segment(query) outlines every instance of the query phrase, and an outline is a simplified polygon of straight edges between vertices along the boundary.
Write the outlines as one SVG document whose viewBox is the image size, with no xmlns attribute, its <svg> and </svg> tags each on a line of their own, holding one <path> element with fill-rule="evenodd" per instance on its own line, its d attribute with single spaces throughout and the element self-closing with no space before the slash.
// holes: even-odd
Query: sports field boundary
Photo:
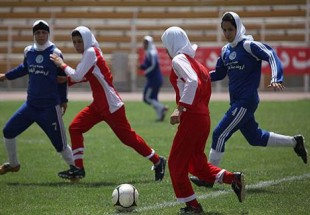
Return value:
<svg viewBox="0 0 310 215">
<path fill-rule="evenodd" d="M 310 92 L 287 92 L 260 92 L 259 94 L 261 101 L 292 101 L 297 100 L 310 99 Z M 26 99 L 26 91 L 0 91 L 0 101 L 17 101 Z M 91 92 L 85 91 L 69 91 L 68 94 L 69 101 L 92 101 L 92 96 Z M 119 94 L 124 101 L 142 101 L 142 92 L 120 92 Z M 228 93 L 218 93 L 216 92 L 211 94 L 211 101 L 228 101 L 229 97 Z M 175 97 L 174 92 L 160 92 L 159 97 L 159 101 L 174 101 Z"/>
<path fill-rule="evenodd" d="M 310 173 L 306 174 L 305 174 L 297 176 L 290 176 L 283 178 L 275 180 L 263 181 L 261 181 L 255 184 L 250 185 L 246 185 L 246 190 L 254 189 L 258 189 L 265 188 L 284 183 L 292 181 L 296 181 L 303 180 L 309 178 L 310 178 Z M 159 210 L 165 208 L 172 207 L 180 204 L 182 204 L 176 201 L 172 201 L 174 202 L 168 202 L 155 204 L 155 205 L 138 208 L 136 211 L 139 212 L 144 212 L 148 211 Z M 215 198 L 226 194 L 233 193 L 233 191 L 232 190 L 228 190 L 218 191 L 212 192 L 212 189 L 210 189 L 210 193 L 203 195 L 198 195 L 197 198 L 199 200 L 213 198 Z M 116 214 L 114 213 L 105 213 L 106 215 L 109 214 Z"/>
</svg>

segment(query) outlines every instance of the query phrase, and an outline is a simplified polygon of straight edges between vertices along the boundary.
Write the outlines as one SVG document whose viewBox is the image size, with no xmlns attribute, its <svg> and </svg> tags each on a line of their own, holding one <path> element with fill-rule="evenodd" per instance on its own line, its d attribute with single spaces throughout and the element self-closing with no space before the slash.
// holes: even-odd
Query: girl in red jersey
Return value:
<svg viewBox="0 0 310 215">
<path fill-rule="evenodd" d="M 208 105 L 211 93 L 211 82 L 208 70 L 194 59 L 197 46 L 191 44 L 186 34 L 180 27 L 169 27 L 163 34 L 161 38 L 164 46 L 168 54 L 172 61 L 172 70 L 170 76 L 170 81 L 176 93 L 176 101 L 177 107 L 170 117 L 170 123 L 173 125 L 179 123 L 178 129 L 174 138 L 172 147 L 170 153 L 168 163 L 172 184 L 178 201 L 186 204 L 186 208 L 181 208 L 180 214 L 193 213 L 203 213 L 203 209 L 196 199 L 196 197 L 188 177 L 188 173 L 192 174 L 211 184 L 217 182 L 231 184 L 233 189 L 237 195 L 240 202 L 244 201 L 245 193 L 244 173 L 238 172 L 233 173 L 217 167 L 208 162 L 207 158 L 204 152 L 206 143 L 210 130 L 210 118 Z"/>
<path fill-rule="evenodd" d="M 72 180 L 85 177 L 85 172 L 83 163 L 84 145 L 83 133 L 88 131 L 99 122 L 104 121 L 109 125 L 116 135 L 123 143 L 132 148 L 141 155 L 149 159 L 154 164 L 155 176 L 156 181 L 164 179 L 165 167 L 166 161 L 164 157 L 161 157 L 151 148 L 147 144 L 131 127 L 126 117 L 124 104 L 118 93 L 112 83 L 113 78 L 110 70 L 107 66 L 98 43 L 91 31 L 86 26 L 79 26 L 72 31 L 72 38 L 73 44 L 77 52 L 82 54 L 82 58 L 76 69 L 71 68 L 59 57 L 55 55 L 50 56 L 56 65 L 62 68 L 69 78 L 69 85 L 75 82 L 88 81 L 92 90 L 93 102 L 78 113 L 70 124 L 69 131 L 72 144 L 72 148 L 75 166 L 71 166 L 69 170 L 58 173 L 61 178 Z"/>
</svg>

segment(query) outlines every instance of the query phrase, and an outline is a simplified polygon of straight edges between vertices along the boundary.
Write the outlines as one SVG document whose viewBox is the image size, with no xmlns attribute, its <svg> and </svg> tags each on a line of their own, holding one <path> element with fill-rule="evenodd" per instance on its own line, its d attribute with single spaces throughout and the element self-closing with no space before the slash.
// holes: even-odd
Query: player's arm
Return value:
<svg viewBox="0 0 310 215">
<path fill-rule="evenodd" d="M 54 54 L 51 55 L 50 58 L 55 64 L 65 71 L 66 74 L 70 77 L 72 81 L 77 82 L 83 81 L 85 76 L 87 73 L 96 62 L 96 56 L 95 52 L 93 48 L 87 49 L 89 50 L 84 51 L 83 56 L 80 63 L 78 64 L 76 69 L 74 69 L 65 63 L 62 58 Z"/>
<path fill-rule="evenodd" d="M 149 52 L 150 64 L 151 65 L 145 66 L 145 70 L 144 73 L 146 76 L 152 71 L 153 71 L 156 66 L 156 56 L 157 58 L 156 54 L 155 54 L 151 52 L 150 54 Z"/>
<path fill-rule="evenodd" d="M 60 100 L 60 104 L 62 111 L 63 114 L 65 114 L 67 107 L 68 100 L 67 93 L 67 82 L 58 83 L 58 93 Z M 58 67 L 57 70 L 58 77 L 62 77 L 66 78 L 66 75 L 61 68 Z"/>
<path fill-rule="evenodd" d="M 0 81 L 2 81 L 7 80 L 7 79 L 4 73 L 0 73 Z"/>
<path fill-rule="evenodd" d="M 58 97 L 59 95 L 61 109 L 63 114 L 65 114 L 67 107 L 68 98 L 67 97 L 67 77 L 64 71 L 59 67 L 57 67 L 57 81 Z M 63 59 L 63 56 L 61 52 L 58 48 L 56 48 L 53 53 L 62 59 Z"/>
<path fill-rule="evenodd" d="M 23 63 L 22 63 L 16 67 L 4 74 L 1 74 L 0 77 L 0 81 L 9 80 L 13 80 L 24 76 L 28 74 L 28 70 L 27 59 L 26 55 L 29 50 L 31 47 L 32 46 L 27 46 L 24 50 L 24 58 Z"/>
<path fill-rule="evenodd" d="M 27 69 L 24 64 L 20 64 L 20 65 L 11 70 L 4 74 L 5 73 L 1 73 L 0 76 L 0 81 L 9 80 L 13 80 L 18 78 L 21 77 L 26 76 L 24 75 L 28 74 L 28 73 Z"/>
<path fill-rule="evenodd" d="M 273 88 L 275 91 L 280 90 L 280 91 L 284 89 L 283 80 L 283 69 L 282 64 L 279 58 L 273 49 L 269 46 L 260 42 L 254 41 L 250 45 L 252 53 L 257 57 L 257 58 L 268 62 L 270 66 L 272 75 L 270 83 L 268 86 L 269 88 Z"/>
<path fill-rule="evenodd" d="M 215 70 L 210 71 L 210 77 L 212 82 L 221 80 L 225 78 L 227 74 L 227 67 L 225 66 L 223 61 L 221 57 L 219 57 L 217 61 Z"/>
</svg>

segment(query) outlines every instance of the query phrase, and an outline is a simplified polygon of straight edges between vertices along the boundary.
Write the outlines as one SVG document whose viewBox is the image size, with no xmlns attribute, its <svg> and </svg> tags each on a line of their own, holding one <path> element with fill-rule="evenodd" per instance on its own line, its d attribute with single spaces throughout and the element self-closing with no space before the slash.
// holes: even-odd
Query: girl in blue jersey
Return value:
<svg viewBox="0 0 310 215">
<path fill-rule="evenodd" d="M 145 36 L 143 41 L 143 45 L 145 52 L 145 58 L 143 64 L 139 65 L 139 69 L 144 70 L 144 74 L 146 78 L 146 83 L 144 87 L 143 96 L 143 100 L 146 104 L 151 105 L 154 109 L 157 115 L 157 121 L 163 121 L 168 110 L 168 107 L 158 101 L 158 94 L 163 83 L 163 79 L 159 64 L 158 54 L 155 45 L 151 36 Z"/>
<path fill-rule="evenodd" d="M 239 130 L 246 139 L 250 145 L 266 147 L 266 146 L 289 147 L 293 148 L 297 155 L 301 157 L 304 163 L 307 163 L 307 151 L 304 144 L 304 138 L 302 135 L 288 136 L 283 135 L 261 129 L 255 119 L 254 115 L 259 103 L 258 89 L 261 76 L 261 66 L 262 60 L 266 61 L 270 64 L 272 75 L 271 81 L 268 87 L 272 88 L 276 91 L 284 89 L 283 82 L 283 71 L 281 63 L 274 50 L 269 46 L 260 42 L 254 41 L 252 36 L 245 34 L 245 29 L 238 15 L 233 12 L 226 12 L 222 18 L 221 27 L 223 31 L 224 35 L 228 42 L 222 49 L 221 55 L 218 60 L 216 65 L 216 69 L 210 73 L 211 81 L 215 81 L 222 80 L 227 74 L 229 81 L 230 107 L 222 119 L 213 131 L 212 142 L 212 146 L 209 155 L 209 162 L 218 166 L 224 154 L 225 148 L 225 144 L 232 134 Z M 211 186 L 195 177 L 191 177 L 192 182 L 199 186 Z"/>
<path fill-rule="evenodd" d="M 288 136 L 278 134 L 261 129 L 255 119 L 254 115 L 259 103 L 258 89 L 261 76 L 261 68 L 262 60 L 267 61 L 270 66 L 272 74 L 271 81 L 268 87 L 272 88 L 276 91 L 284 89 L 283 80 L 283 69 L 280 61 L 274 50 L 269 46 L 260 42 L 254 41 L 252 36 L 245 34 L 245 29 L 238 15 L 233 12 L 226 12 L 222 18 L 221 26 L 224 35 L 228 42 L 222 49 L 221 57 L 218 58 L 215 71 L 210 72 L 211 80 L 214 81 L 222 80 L 227 74 L 229 81 L 230 107 L 213 132 L 212 141 L 212 146 L 209 156 L 209 161 L 218 167 L 225 150 L 225 144 L 234 132 L 240 130 L 250 145 L 267 147 L 265 146 L 292 147 L 297 155 L 301 157 L 304 163 L 307 163 L 307 151 L 304 145 L 304 139 L 302 135 Z"/>
<path fill-rule="evenodd" d="M 16 137 L 36 122 L 47 135 L 57 152 L 59 152 L 65 161 L 69 166 L 74 164 L 71 147 L 66 143 L 66 133 L 61 115 L 65 113 L 67 105 L 67 87 L 66 83 L 61 84 L 57 82 L 57 76 L 65 76 L 65 73 L 50 60 L 50 54 L 55 54 L 62 57 L 62 53 L 49 39 L 49 25 L 43 20 L 38 20 L 33 25 L 34 44 L 26 47 L 24 51 L 24 62 L 15 68 L 9 71 L 5 74 L 0 74 L 0 81 L 9 80 L 13 80 L 23 76 L 28 75 L 29 81 L 27 92 L 27 100 L 13 115 L 6 124 L 3 131 L 5 145 L 8 155 L 9 161 L 0 166 L 0 174 L 4 174 L 8 172 L 17 172 L 20 168 L 20 163 L 17 156 L 16 141 Z"/>
</svg>

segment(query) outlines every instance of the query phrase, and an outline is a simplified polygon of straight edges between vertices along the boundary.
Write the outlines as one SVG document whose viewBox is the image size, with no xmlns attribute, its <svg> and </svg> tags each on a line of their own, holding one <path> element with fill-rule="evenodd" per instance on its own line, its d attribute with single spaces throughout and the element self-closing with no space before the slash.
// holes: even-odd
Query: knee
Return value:
<svg viewBox="0 0 310 215">
<path fill-rule="evenodd" d="M 222 133 L 221 133 L 219 129 L 215 128 L 212 134 L 212 138 L 214 139 L 218 139 Z"/>
<path fill-rule="evenodd" d="M 79 132 L 77 133 L 82 133 L 82 132 L 77 123 L 72 122 L 69 126 L 69 132 L 72 133 Z"/>
<path fill-rule="evenodd" d="M 62 146 L 62 145 L 57 146 L 59 145 L 55 146 L 54 146 L 56 151 L 59 153 L 60 153 L 64 150 Z"/>
<path fill-rule="evenodd" d="M 11 129 L 7 126 L 6 125 L 3 129 L 3 134 L 4 138 L 11 139 L 16 137 L 17 136 L 13 134 Z"/>
<path fill-rule="evenodd" d="M 260 140 L 257 138 L 246 138 L 248 143 L 252 146 L 261 146 L 262 145 Z"/>
<path fill-rule="evenodd" d="M 174 157 L 170 155 L 168 160 L 168 164 L 169 172 L 173 175 L 177 174 L 179 172 L 177 168 L 178 166 L 178 161 L 173 158 Z"/>
<path fill-rule="evenodd" d="M 144 96 L 143 98 L 143 102 L 150 105 L 151 104 L 150 100 L 152 100 L 148 97 Z"/>
</svg>

